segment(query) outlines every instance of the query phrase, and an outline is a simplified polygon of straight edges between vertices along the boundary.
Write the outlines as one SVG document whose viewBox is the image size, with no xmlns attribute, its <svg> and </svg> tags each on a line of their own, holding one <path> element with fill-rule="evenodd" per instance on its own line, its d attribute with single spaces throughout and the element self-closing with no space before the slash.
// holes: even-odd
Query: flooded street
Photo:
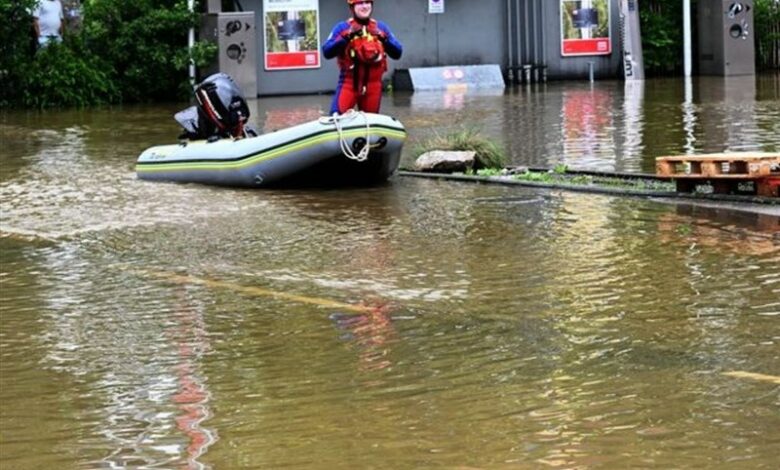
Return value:
<svg viewBox="0 0 780 470">
<path fill-rule="evenodd" d="M 157 468 L 460 468 L 691 468 L 772 469 L 780 452 L 780 218 L 774 214 L 742 212 L 641 199 L 396 177 L 380 187 L 319 190 L 247 190 L 143 182 L 135 179 L 134 162 L 143 148 L 173 141 L 178 131 L 172 115 L 183 103 L 78 111 L 0 114 L 0 467 L 12 469 Z M 657 80 L 626 89 L 622 82 L 560 83 L 508 90 L 504 95 L 397 94 L 385 97 L 383 112 L 398 117 L 410 131 L 402 165 L 411 166 L 413 147 L 434 132 L 476 125 L 508 148 L 513 164 L 653 172 L 656 156 L 740 150 L 780 151 L 780 78 L 776 75 L 738 82 L 702 77 L 686 90 L 681 80 Z M 262 98 L 253 104 L 253 121 L 266 132 L 316 118 L 329 107 L 330 96 Z"/>
</svg>

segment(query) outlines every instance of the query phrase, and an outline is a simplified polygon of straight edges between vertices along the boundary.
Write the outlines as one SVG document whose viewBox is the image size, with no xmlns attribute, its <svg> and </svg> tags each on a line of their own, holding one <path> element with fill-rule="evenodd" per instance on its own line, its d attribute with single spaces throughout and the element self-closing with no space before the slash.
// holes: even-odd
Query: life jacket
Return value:
<svg viewBox="0 0 780 470">
<path fill-rule="evenodd" d="M 363 28 L 363 34 L 357 36 L 350 41 L 345 51 L 346 58 L 346 62 L 353 73 L 353 83 L 355 90 L 364 93 L 367 86 L 370 70 L 376 67 L 380 68 L 382 72 L 387 71 L 387 56 L 382 43 L 379 38 L 369 33 L 369 25 L 373 29 L 379 29 L 376 20 L 371 19 L 368 25 L 362 25 L 353 18 L 351 18 L 347 21 L 351 29 L 356 27 Z M 364 83 L 360 84 L 360 76 L 362 75 Z"/>
</svg>

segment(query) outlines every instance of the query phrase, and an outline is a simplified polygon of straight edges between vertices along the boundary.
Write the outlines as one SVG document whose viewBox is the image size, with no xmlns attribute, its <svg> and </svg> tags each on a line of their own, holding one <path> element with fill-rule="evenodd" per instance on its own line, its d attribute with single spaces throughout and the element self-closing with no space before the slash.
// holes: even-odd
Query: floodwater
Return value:
<svg viewBox="0 0 780 470">
<path fill-rule="evenodd" d="M 399 178 L 377 188 L 255 191 L 136 181 L 133 161 L 144 147 L 171 141 L 178 130 L 170 117 L 181 105 L 154 105 L 98 110 L 3 114 L 0 153 L 0 465 L 3 469 L 168 468 L 454 468 L 458 469 L 777 468 L 780 451 L 780 219 L 775 215 L 608 196 Z M 559 83 L 509 90 L 505 95 L 399 94 L 385 98 L 383 111 L 401 118 L 411 134 L 403 162 L 411 164 L 411 147 L 434 132 L 477 125 L 508 148 L 515 164 L 652 172 L 654 156 L 710 151 L 745 150 L 780 151 L 780 80 L 776 75 L 752 80 L 696 79 L 687 90 L 681 80 L 657 80 L 625 88 L 621 82 Z M 265 131 L 312 119 L 328 108 L 330 96 L 265 98 L 253 103 L 254 121 Z"/>
</svg>

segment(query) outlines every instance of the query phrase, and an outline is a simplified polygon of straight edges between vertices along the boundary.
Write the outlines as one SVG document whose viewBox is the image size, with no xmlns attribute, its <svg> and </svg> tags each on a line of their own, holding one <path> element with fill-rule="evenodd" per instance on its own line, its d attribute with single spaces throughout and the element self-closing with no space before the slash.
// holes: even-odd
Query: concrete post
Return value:
<svg viewBox="0 0 780 470">
<path fill-rule="evenodd" d="M 683 16 L 684 38 L 684 77 L 690 77 L 692 72 L 692 61 L 691 18 L 691 5 L 690 0 L 683 0 Z"/>
</svg>

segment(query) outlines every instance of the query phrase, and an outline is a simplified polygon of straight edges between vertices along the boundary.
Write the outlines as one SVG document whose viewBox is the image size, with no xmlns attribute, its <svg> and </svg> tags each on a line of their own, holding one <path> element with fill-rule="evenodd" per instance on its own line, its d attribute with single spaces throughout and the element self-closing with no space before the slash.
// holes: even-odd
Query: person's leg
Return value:
<svg viewBox="0 0 780 470">
<path fill-rule="evenodd" d="M 333 115 L 334 113 L 338 114 L 338 103 L 339 99 L 340 89 L 337 88 L 334 96 L 332 100 L 330 109 L 329 114 L 329 115 Z"/>
<path fill-rule="evenodd" d="M 41 36 L 38 38 L 39 48 L 43 48 L 51 44 L 56 44 L 62 43 L 62 37 L 58 36 L 51 35 L 49 36 Z"/>
<path fill-rule="evenodd" d="M 359 97 L 353 86 L 352 81 L 348 79 L 344 81 L 343 85 L 338 92 L 338 94 L 335 98 L 336 110 L 340 115 L 355 107 L 358 102 Z"/>
<path fill-rule="evenodd" d="M 366 93 L 360 97 L 359 104 L 359 108 L 361 111 L 373 113 L 379 113 L 382 95 L 382 84 L 381 80 L 373 80 L 368 83 Z"/>
<path fill-rule="evenodd" d="M 358 96 L 354 88 L 352 73 L 349 72 L 342 69 L 334 97 L 331 104 L 330 115 L 335 113 L 342 114 L 355 106 L 358 100 Z"/>
</svg>

